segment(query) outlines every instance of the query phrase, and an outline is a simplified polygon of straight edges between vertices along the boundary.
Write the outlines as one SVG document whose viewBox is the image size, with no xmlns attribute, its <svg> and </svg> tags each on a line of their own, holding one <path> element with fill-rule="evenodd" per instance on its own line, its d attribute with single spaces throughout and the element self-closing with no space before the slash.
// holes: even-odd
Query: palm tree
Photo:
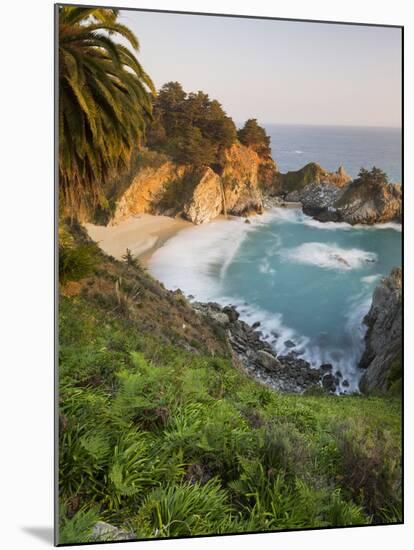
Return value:
<svg viewBox="0 0 414 550">
<path fill-rule="evenodd" d="M 118 9 L 67 7 L 60 7 L 59 18 L 59 180 L 61 204 L 73 215 L 105 202 L 103 186 L 107 178 L 128 165 L 132 152 L 139 144 L 145 129 L 145 121 L 151 117 L 152 108 L 151 95 L 155 93 L 154 85 L 138 61 L 134 52 L 138 52 L 139 46 L 137 38 L 128 28 L 117 21 Z M 129 47 L 114 41 L 114 36 L 122 37 Z"/>
</svg>

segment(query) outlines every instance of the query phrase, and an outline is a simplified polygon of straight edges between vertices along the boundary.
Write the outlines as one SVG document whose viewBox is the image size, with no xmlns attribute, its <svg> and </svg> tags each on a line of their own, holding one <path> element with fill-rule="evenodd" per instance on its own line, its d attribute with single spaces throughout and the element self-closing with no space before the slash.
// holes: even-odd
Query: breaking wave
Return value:
<svg viewBox="0 0 414 550">
<path fill-rule="evenodd" d="M 298 263 L 313 265 L 324 269 L 349 270 L 361 268 L 365 263 L 374 263 L 377 259 L 377 255 L 374 253 L 354 248 L 350 249 L 341 248 L 333 243 L 326 243 L 312 242 L 303 244 L 291 249 L 282 249 L 280 252 L 281 257 L 286 260 Z"/>
<path fill-rule="evenodd" d="M 296 208 L 274 208 L 259 216 L 251 217 L 249 225 L 241 218 L 219 219 L 205 225 L 195 226 L 182 230 L 153 254 L 149 264 L 150 273 L 172 290 L 180 289 L 188 296 L 204 302 L 215 301 L 222 305 L 232 304 L 236 307 L 242 320 L 250 324 L 259 323 L 258 329 L 279 355 L 295 352 L 315 367 L 330 362 L 349 384 L 343 391 L 357 391 L 360 372 L 357 366 L 362 353 L 365 329 L 362 321 L 370 306 L 373 288 L 377 280 L 386 273 L 381 248 L 373 247 L 379 255 L 367 249 L 382 236 L 375 229 L 401 230 L 397 224 L 384 224 L 377 226 L 353 226 L 346 224 L 317 222 Z M 390 233 L 384 242 L 393 242 L 399 238 Z M 289 263 L 304 266 L 300 269 L 292 268 Z M 312 242 L 304 242 L 312 234 Z M 373 231 L 372 240 L 366 231 Z"/>
</svg>

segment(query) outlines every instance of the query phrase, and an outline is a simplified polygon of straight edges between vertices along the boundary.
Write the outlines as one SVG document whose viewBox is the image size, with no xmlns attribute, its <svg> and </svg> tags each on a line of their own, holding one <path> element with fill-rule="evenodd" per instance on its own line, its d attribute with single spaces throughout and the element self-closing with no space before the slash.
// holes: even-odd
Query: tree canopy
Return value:
<svg viewBox="0 0 414 550">
<path fill-rule="evenodd" d="M 151 118 L 152 107 L 151 94 L 155 94 L 153 83 L 137 59 L 139 44 L 137 38 L 128 28 L 117 21 L 118 10 L 102 8 L 87 8 L 64 6 L 59 10 L 59 176 L 60 196 L 62 203 L 74 213 L 78 212 L 82 207 L 87 208 L 103 202 L 102 187 L 108 176 L 127 166 L 132 152 L 143 137 L 146 121 Z M 115 41 L 115 37 L 122 37 L 129 47 Z"/>
<path fill-rule="evenodd" d="M 154 101 L 153 114 L 153 121 L 147 132 L 147 143 L 150 147 L 167 152 L 178 162 L 202 165 L 220 164 L 222 151 L 231 146 L 237 138 L 235 123 L 226 114 L 217 100 L 213 100 L 205 93 L 201 91 L 186 94 L 179 82 L 169 82 L 162 87 Z"/>
<path fill-rule="evenodd" d="M 360 183 L 388 183 L 388 177 L 386 173 L 382 170 L 374 166 L 370 171 L 364 168 L 361 168 L 356 181 Z"/>
<path fill-rule="evenodd" d="M 263 127 L 258 124 L 257 119 L 248 119 L 243 127 L 237 133 L 239 141 L 244 145 L 253 149 L 261 156 L 266 158 L 271 156 L 270 139 Z"/>
</svg>

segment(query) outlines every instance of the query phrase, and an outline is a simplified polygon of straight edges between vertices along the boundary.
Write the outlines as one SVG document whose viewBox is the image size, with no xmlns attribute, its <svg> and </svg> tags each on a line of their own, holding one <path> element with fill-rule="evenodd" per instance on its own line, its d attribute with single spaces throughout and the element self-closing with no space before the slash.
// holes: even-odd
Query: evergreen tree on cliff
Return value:
<svg viewBox="0 0 414 550">
<path fill-rule="evenodd" d="M 142 139 L 146 122 L 151 116 L 152 109 L 151 94 L 156 93 L 153 84 L 135 56 L 139 49 L 139 43 L 135 35 L 125 26 L 118 22 L 118 10 L 101 8 L 85 8 L 65 6 L 60 8 L 59 17 L 59 181 L 61 204 L 73 214 L 105 202 L 102 186 L 108 177 L 128 165 L 132 151 Z M 128 47 L 114 41 L 115 35 L 127 40 Z"/>
<path fill-rule="evenodd" d="M 200 91 L 187 94 L 179 82 L 168 82 L 161 88 L 158 95 L 154 101 L 153 120 L 147 132 L 147 144 L 151 147 L 167 153 L 176 161 L 181 163 L 199 165 L 220 165 L 223 151 L 234 143 L 237 137 L 236 128 L 232 119 L 226 115 L 221 105 L 217 100 L 213 100 L 205 93 Z"/>
<path fill-rule="evenodd" d="M 355 181 L 362 184 L 377 183 L 388 183 L 388 177 L 386 173 L 382 170 L 374 166 L 373 166 L 372 170 L 368 170 L 364 168 L 361 168 L 358 177 Z"/>
<path fill-rule="evenodd" d="M 263 127 L 258 124 L 257 119 L 248 119 L 243 127 L 238 132 L 238 139 L 242 144 L 255 150 L 262 157 L 266 158 L 271 156 L 270 139 Z"/>
</svg>

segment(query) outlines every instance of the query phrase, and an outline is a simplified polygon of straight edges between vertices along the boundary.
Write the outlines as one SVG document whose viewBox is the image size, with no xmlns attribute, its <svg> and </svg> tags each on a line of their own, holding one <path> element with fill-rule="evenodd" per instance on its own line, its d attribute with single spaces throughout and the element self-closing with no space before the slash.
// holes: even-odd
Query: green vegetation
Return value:
<svg viewBox="0 0 414 550">
<path fill-rule="evenodd" d="M 314 182 L 319 182 L 322 175 L 326 175 L 326 172 L 316 163 L 310 162 L 302 168 L 296 171 L 289 171 L 285 174 L 278 174 L 279 180 L 279 184 L 283 192 L 290 193 L 290 192 L 302 189 L 307 185 Z"/>
<path fill-rule="evenodd" d="M 94 272 L 99 260 L 98 256 L 99 252 L 98 246 L 92 242 L 88 242 L 76 243 L 71 234 L 62 225 L 59 230 L 59 284 L 64 285 L 69 281 L 78 281 Z"/>
<path fill-rule="evenodd" d="M 337 207 L 346 206 L 350 203 L 352 204 L 353 199 L 356 195 L 361 200 L 369 201 L 378 194 L 378 188 L 388 183 L 388 177 L 386 173 L 380 169 L 374 166 L 371 170 L 361 168 L 357 178 L 353 180 L 340 198 L 336 202 L 334 206 Z"/>
<path fill-rule="evenodd" d="M 150 119 L 152 107 L 150 94 L 155 92 L 152 82 L 138 61 L 134 52 L 138 51 L 139 45 L 137 38 L 129 29 L 117 21 L 118 10 L 101 8 L 83 8 L 66 6 L 59 9 L 59 179 L 61 204 L 75 216 L 82 210 L 106 203 L 101 184 L 112 174 L 116 174 L 128 166 L 132 152 L 143 137 L 146 120 Z M 113 40 L 115 36 L 121 36 L 133 50 Z"/>
<path fill-rule="evenodd" d="M 387 380 L 387 390 L 392 394 L 397 395 L 401 395 L 403 390 L 403 384 L 402 386 L 403 378 L 403 371 L 402 356 L 400 355 L 398 359 L 397 359 L 391 364 L 390 369 L 388 373 Z"/>
<path fill-rule="evenodd" d="M 203 341 L 193 343 L 192 352 L 162 340 L 151 331 L 146 331 L 122 308 L 110 309 L 87 292 L 91 282 L 87 279 L 79 296 L 62 296 L 60 304 L 60 481 L 61 542 L 90 541 L 92 525 L 99 519 L 123 528 L 142 538 L 364 524 L 401 521 L 401 498 L 400 399 L 392 397 L 369 397 L 299 396 L 279 394 L 257 383 L 235 369 L 227 357 L 206 353 Z M 126 257 L 125 275 L 133 276 L 138 267 Z M 154 287 L 158 284 L 140 271 L 141 279 Z M 184 301 L 180 306 L 184 316 L 188 307 Z M 139 311 L 145 316 L 145 304 L 141 301 Z"/>
<path fill-rule="evenodd" d="M 117 21 L 117 9 L 60 7 L 59 30 L 59 176 L 62 210 L 73 215 L 71 226 L 61 223 L 59 233 L 59 278 L 61 294 L 59 308 L 59 482 L 60 544 L 91 541 L 92 527 L 99 520 L 107 521 L 140 538 L 166 537 L 396 522 L 401 521 L 401 403 L 398 396 L 342 397 L 313 394 L 299 396 L 278 394 L 249 378 L 232 365 L 224 328 L 194 312 L 181 292 L 169 292 L 143 270 L 129 249 L 120 263 L 102 253 L 75 221 L 85 209 L 103 219 L 138 167 L 157 165 L 168 157 L 196 167 L 209 165 L 221 173 L 224 151 L 238 139 L 270 161 L 270 139 L 253 118 L 238 132 L 218 102 L 202 92 L 186 94 L 179 83 L 167 83 L 153 101 L 153 84 L 130 50 L 113 40 L 120 35 L 135 50 L 139 49 L 136 37 Z M 317 165 L 309 165 L 297 173 L 284 175 L 287 187 L 295 188 L 314 179 Z M 187 193 L 192 184 L 191 178 L 170 182 L 164 198 L 170 203 L 179 192 Z M 274 164 L 263 162 L 263 181 L 274 179 Z M 399 384 L 401 365 L 394 365 L 389 384 Z M 155 152 L 140 149 L 147 124 L 146 140 Z M 382 177 L 377 170 L 370 178 Z"/>
<path fill-rule="evenodd" d="M 382 170 L 374 166 L 370 171 L 364 168 L 361 168 L 356 181 L 363 183 L 388 183 L 388 177 L 386 173 Z"/>
<path fill-rule="evenodd" d="M 243 127 L 237 133 L 238 139 L 242 144 L 255 150 L 263 158 L 271 157 L 270 139 L 263 127 L 258 124 L 257 119 L 248 119 Z"/>
<path fill-rule="evenodd" d="M 190 164 L 197 166 L 208 165 L 221 166 L 223 151 L 234 143 L 237 137 L 235 125 L 231 118 L 226 115 L 218 101 L 210 99 L 208 95 L 201 91 L 194 93 L 186 93 L 179 82 L 168 82 L 160 90 L 158 96 L 154 99 L 153 116 L 153 121 L 147 132 L 147 143 L 149 147 L 166 153 L 179 163 Z"/>
</svg>

